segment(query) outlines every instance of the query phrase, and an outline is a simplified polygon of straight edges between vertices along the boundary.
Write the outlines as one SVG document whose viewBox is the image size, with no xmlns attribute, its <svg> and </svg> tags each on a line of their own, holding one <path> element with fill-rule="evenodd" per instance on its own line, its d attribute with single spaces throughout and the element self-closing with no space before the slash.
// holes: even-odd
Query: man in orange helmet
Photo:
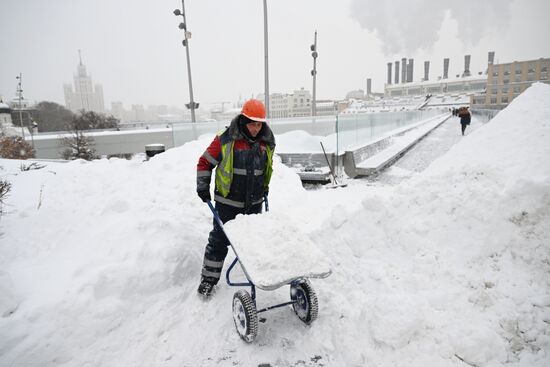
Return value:
<svg viewBox="0 0 550 367">
<path fill-rule="evenodd" d="M 269 184 L 272 172 L 272 164 L 275 141 L 273 133 L 267 124 L 265 107 L 261 101 L 254 99 L 249 99 L 243 106 L 240 114 L 232 120 L 229 127 L 219 132 L 207 149 L 199 159 L 197 166 L 197 194 L 205 202 L 211 201 L 210 186 L 212 170 L 216 167 L 214 197 L 216 209 L 223 223 L 233 219 L 239 214 L 257 214 L 262 212 L 262 204 L 269 191 Z M 229 241 L 214 219 L 214 228 L 210 233 L 205 252 L 198 293 L 205 296 L 209 296 L 220 277 L 224 260 L 228 251 Z"/>
</svg>

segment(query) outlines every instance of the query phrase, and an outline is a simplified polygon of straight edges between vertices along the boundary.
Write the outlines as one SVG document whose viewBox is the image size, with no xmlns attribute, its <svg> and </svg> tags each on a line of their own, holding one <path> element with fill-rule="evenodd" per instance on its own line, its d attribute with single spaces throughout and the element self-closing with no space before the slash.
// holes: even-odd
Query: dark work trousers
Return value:
<svg viewBox="0 0 550 367">
<path fill-rule="evenodd" d="M 461 123 L 462 133 L 462 135 L 464 135 L 466 128 L 468 124 L 465 123 Z"/>
<path fill-rule="evenodd" d="M 213 223 L 213 229 L 209 235 L 208 243 L 205 249 L 204 259 L 202 273 L 202 279 L 207 278 L 209 282 L 215 284 L 219 281 L 225 258 L 228 252 L 229 241 L 221 228 L 214 218 Z M 262 212 L 262 203 L 252 206 L 248 211 L 243 208 L 238 208 L 216 202 L 215 206 L 221 220 L 224 224 L 228 221 L 232 220 L 239 214 L 258 214 Z"/>
</svg>

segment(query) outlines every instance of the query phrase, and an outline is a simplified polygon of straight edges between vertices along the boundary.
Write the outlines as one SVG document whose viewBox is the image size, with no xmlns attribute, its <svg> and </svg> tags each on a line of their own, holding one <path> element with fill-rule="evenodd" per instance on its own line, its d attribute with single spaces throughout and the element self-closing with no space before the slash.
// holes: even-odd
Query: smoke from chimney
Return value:
<svg viewBox="0 0 550 367">
<path fill-rule="evenodd" d="M 349 13 L 363 28 L 374 34 L 380 39 L 383 51 L 387 56 L 403 53 L 413 54 L 418 49 L 431 49 L 440 38 L 440 31 L 446 20 L 455 22 L 458 30 L 457 36 L 467 47 L 476 46 L 483 37 L 495 31 L 505 30 L 512 19 L 511 12 L 511 0 L 488 1 L 470 0 L 454 1 L 456 2 L 434 0 L 397 1 L 361 0 L 351 0 Z M 474 14 L 483 14 L 483 18 L 491 21 L 482 21 Z M 414 31 L 410 30 L 414 24 Z"/>
</svg>

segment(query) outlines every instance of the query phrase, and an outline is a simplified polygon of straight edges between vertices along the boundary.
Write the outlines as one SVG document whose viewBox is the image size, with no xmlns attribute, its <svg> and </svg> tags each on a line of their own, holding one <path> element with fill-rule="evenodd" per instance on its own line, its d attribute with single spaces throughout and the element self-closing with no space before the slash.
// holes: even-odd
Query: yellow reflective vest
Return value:
<svg viewBox="0 0 550 367">
<path fill-rule="evenodd" d="M 233 178 L 233 151 L 235 140 L 231 140 L 221 145 L 222 158 L 216 169 L 215 178 L 215 183 L 217 191 L 224 197 L 227 197 L 230 191 Z M 272 166 L 274 150 L 266 144 L 266 149 L 267 157 L 266 166 L 264 172 L 264 188 L 268 189 L 273 170 Z M 224 130 L 217 134 L 220 136 L 226 131 Z"/>
</svg>

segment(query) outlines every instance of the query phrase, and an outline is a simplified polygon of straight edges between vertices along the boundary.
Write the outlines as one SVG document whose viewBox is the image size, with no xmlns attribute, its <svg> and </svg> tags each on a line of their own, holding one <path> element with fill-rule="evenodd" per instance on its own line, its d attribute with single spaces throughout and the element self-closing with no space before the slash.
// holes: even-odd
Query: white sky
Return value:
<svg viewBox="0 0 550 367">
<path fill-rule="evenodd" d="M 366 78 L 372 78 L 374 91 L 382 91 L 386 76 L 386 63 L 406 57 L 415 59 L 415 81 L 422 77 L 424 60 L 431 60 L 430 78 L 442 75 L 443 57 L 450 57 L 450 76 L 463 71 L 463 54 L 472 54 L 471 69 L 473 73 L 485 69 L 488 51 L 495 51 L 497 61 L 503 62 L 550 57 L 549 26 L 550 3 L 546 0 L 467 0 L 460 2 L 427 0 L 403 1 L 345 0 L 268 0 L 270 92 L 290 92 L 301 87 L 312 90 L 310 48 L 314 31 L 318 30 L 318 98 L 343 98 L 349 90 L 366 88 Z M 2 0 L 0 15 L 0 96 L 9 101 L 15 96 L 16 76 L 22 71 L 24 96 L 32 100 L 50 100 L 63 103 L 63 83 L 71 82 L 78 62 L 78 49 L 82 50 L 84 62 L 95 83 L 103 84 L 106 107 L 113 101 L 122 101 L 128 109 L 131 103 L 181 105 L 189 101 L 183 34 L 177 27 L 181 19 L 171 13 L 176 8 L 181 8 L 181 1 L 108 0 L 55 0 L 47 2 L 34 0 Z M 264 92 L 263 39 L 263 0 L 186 0 L 188 28 L 193 34 L 190 45 L 192 73 L 195 100 L 204 104 L 235 100 Z"/>
</svg>

